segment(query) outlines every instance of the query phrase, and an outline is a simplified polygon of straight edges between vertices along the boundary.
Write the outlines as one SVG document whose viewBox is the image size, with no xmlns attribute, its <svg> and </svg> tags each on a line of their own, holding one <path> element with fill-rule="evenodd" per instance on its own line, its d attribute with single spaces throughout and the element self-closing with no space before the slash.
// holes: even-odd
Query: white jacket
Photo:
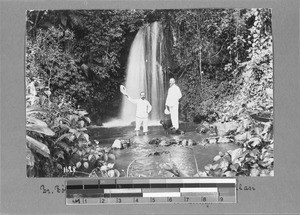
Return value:
<svg viewBox="0 0 300 215">
<path fill-rule="evenodd" d="M 152 108 L 152 107 L 149 102 L 145 99 L 144 100 L 140 98 L 141 99 L 132 99 L 132 98 L 128 96 L 128 100 L 133 103 L 137 105 L 136 112 L 136 117 L 141 118 L 147 118 L 149 113 L 151 112 Z"/>
<path fill-rule="evenodd" d="M 175 85 L 173 85 L 168 89 L 168 93 L 165 105 L 169 106 L 171 106 L 169 107 L 174 106 L 179 104 L 179 100 L 182 96 L 182 94 L 179 87 L 178 86 L 174 84 Z"/>
</svg>

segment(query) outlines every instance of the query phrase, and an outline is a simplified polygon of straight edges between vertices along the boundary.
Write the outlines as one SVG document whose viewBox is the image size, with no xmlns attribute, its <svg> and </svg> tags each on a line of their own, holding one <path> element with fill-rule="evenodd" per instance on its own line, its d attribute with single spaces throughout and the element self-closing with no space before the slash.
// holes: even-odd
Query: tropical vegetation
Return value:
<svg viewBox="0 0 300 215">
<path fill-rule="evenodd" d="M 137 31 L 144 25 L 157 21 L 162 24 L 164 35 L 164 63 L 163 68 L 168 77 L 176 77 L 184 95 L 181 101 L 180 116 L 183 121 L 216 123 L 236 122 L 240 126 L 229 135 L 240 145 L 239 149 L 225 153 L 221 153 L 214 158 L 214 163 L 206 166 L 206 171 L 201 173 L 204 176 L 244 176 L 273 175 L 273 152 L 274 148 L 273 133 L 273 63 L 271 10 L 264 8 L 250 9 L 128 10 L 37 10 L 27 11 L 25 63 L 26 93 L 26 123 L 27 177 L 64 177 L 84 175 L 88 176 L 117 177 L 122 174 L 113 167 L 115 158 L 111 147 L 103 147 L 96 141 L 90 139 L 88 127 L 93 124 L 100 125 L 105 120 L 119 112 L 121 100 L 118 86 L 124 82 L 127 59 L 131 44 Z M 76 166 L 76 172 L 71 168 Z"/>
</svg>

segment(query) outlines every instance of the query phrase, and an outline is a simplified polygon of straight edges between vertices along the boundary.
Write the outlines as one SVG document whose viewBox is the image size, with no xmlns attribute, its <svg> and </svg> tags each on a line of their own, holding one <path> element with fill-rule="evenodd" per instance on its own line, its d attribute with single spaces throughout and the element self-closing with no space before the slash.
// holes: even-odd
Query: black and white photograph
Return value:
<svg viewBox="0 0 300 215">
<path fill-rule="evenodd" d="M 194 9 L 159 9 L 45 10 L 27 10 L 24 17 L 26 22 L 25 41 L 25 61 L 26 131 L 26 165 L 27 178 L 74 178 L 78 177 L 95 178 L 147 178 L 226 177 L 269 177 L 274 175 L 273 94 L 273 63 L 272 8 L 196 8 Z"/>
</svg>

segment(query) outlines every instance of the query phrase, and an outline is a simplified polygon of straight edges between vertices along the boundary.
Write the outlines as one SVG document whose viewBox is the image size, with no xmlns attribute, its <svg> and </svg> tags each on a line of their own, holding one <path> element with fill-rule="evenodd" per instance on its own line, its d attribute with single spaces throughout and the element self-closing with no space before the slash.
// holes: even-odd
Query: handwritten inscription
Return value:
<svg viewBox="0 0 300 215">
<path fill-rule="evenodd" d="M 76 167 L 74 166 L 67 166 L 69 167 L 64 167 L 63 169 L 64 173 L 75 173 L 76 171 Z"/>
<path fill-rule="evenodd" d="M 240 184 L 237 185 L 236 190 L 239 191 L 255 191 L 256 188 L 254 187 L 256 186 L 244 185 L 240 183 Z"/>
<path fill-rule="evenodd" d="M 64 194 L 66 191 L 66 186 L 64 185 L 56 185 L 49 187 L 48 187 L 43 184 L 43 185 L 40 186 L 40 191 L 44 194 Z M 241 183 L 239 183 L 238 185 L 237 183 L 236 190 L 239 191 L 255 191 L 256 189 L 254 185 L 245 185 Z M 190 197 L 185 197 L 184 202 L 189 202 L 188 199 Z M 207 200 L 203 198 L 202 201 L 203 202 L 205 202 Z M 169 202 L 173 200 L 170 199 L 172 198 L 168 199 Z M 156 200 L 152 199 L 152 203 L 153 202 Z M 138 200 L 137 201 L 138 203 Z"/>
<path fill-rule="evenodd" d="M 59 193 L 57 194 L 63 193 L 61 194 L 65 193 L 66 190 L 65 185 L 56 185 L 50 188 L 46 187 L 45 185 L 41 185 L 40 187 L 40 191 L 41 189 L 42 193 L 47 194 L 54 194 Z"/>
</svg>

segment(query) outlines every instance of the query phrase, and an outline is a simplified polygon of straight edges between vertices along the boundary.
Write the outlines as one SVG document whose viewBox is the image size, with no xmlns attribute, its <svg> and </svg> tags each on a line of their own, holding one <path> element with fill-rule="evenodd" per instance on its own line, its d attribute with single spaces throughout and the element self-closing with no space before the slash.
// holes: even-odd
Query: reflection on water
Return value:
<svg viewBox="0 0 300 215">
<path fill-rule="evenodd" d="M 93 137 L 99 141 L 101 145 L 111 145 L 116 138 L 125 139 L 131 139 L 131 146 L 127 149 L 119 150 L 115 149 L 114 153 L 116 157 L 115 166 L 119 171 L 124 172 L 130 177 L 170 177 L 173 175 L 161 167 L 161 164 L 168 163 L 174 163 L 178 169 L 187 175 L 194 176 L 197 172 L 197 170 L 204 171 L 204 166 L 213 162 L 213 158 L 221 151 L 223 152 L 237 148 L 237 146 L 233 144 L 218 144 L 203 146 L 199 145 L 195 146 L 185 147 L 176 145 L 168 146 L 157 146 L 148 144 L 149 141 L 154 138 L 170 138 L 191 139 L 199 143 L 205 136 L 193 132 L 195 129 L 195 125 L 185 125 L 185 131 L 187 131 L 184 135 L 176 136 L 170 135 L 166 135 L 161 126 L 149 126 L 149 136 L 134 136 L 133 126 L 110 128 L 105 128 L 93 129 L 91 132 Z"/>
</svg>

